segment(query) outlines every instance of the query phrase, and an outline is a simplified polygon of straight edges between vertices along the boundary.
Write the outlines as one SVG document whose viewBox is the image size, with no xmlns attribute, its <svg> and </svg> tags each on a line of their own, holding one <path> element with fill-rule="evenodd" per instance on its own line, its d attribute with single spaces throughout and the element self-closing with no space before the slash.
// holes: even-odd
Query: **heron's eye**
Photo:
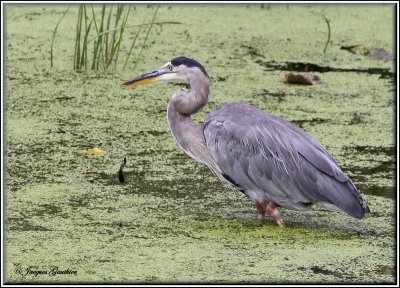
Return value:
<svg viewBox="0 0 400 288">
<path fill-rule="evenodd" d="M 168 64 L 167 67 L 168 70 L 171 71 L 173 70 L 173 66 L 170 64 Z"/>
</svg>

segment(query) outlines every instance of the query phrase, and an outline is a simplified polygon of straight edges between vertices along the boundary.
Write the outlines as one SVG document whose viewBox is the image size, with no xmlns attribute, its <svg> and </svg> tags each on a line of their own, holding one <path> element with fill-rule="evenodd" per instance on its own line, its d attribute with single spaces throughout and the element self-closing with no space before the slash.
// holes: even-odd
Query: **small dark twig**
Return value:
<svg viewBox="0 0 400 288">
<path fill-rule="evenodd" d="M 125 179 L 123 172 L 123 170 L 126 166 L 127 160 L 125 156 L 120 166 L 119 172 L 118 173 L 119 181 L 122 183 L 124 183 Z"/>
</svg>

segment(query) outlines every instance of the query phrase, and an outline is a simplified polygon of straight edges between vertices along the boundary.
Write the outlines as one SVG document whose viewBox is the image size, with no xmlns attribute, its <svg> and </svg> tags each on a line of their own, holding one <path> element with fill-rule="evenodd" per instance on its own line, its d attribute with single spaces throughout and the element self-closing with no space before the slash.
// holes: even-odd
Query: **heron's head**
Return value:
<svg viewBox="0 0 400 288">
<path fill-rule="evenodd" d="M 193 59 L 182 56 L 173 59 L 154 71 L 140 75 L 122 84 L 123 87 L 132 87 L 162 81 L 181 81 L 192 84 L 192 82 L 201 78 L 206 78 L 209 82 L 209 77 L 205 69 L 200 63 Z"/>
</svg>

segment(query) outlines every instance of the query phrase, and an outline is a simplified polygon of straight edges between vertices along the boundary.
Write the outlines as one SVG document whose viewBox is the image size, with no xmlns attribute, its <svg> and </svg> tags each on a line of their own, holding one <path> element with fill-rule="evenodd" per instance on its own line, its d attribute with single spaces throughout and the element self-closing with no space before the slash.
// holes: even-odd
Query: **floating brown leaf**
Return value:
<svg viewBox="0 0 400 288">
<path fill-rule="evenodd" d="M 287 73 L 284 77 L 283 82 L 289 84 L 295 84 L 310 85 L 323 83 L 320 77 L 309 73 L 301 74 L 294 74 L 290 72 L 291 73 Z"/>
</svg>

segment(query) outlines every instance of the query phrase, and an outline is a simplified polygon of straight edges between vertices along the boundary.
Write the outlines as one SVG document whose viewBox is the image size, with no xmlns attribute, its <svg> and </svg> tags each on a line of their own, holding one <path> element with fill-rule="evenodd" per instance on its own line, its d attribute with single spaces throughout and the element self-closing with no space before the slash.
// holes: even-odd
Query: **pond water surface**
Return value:
<svg viewBox="0 0 400 288">
<path fill-rule="evenodd" d="M 126 70 L 102 71 L 72 71 L 77 6 L 72 6 L 58 28 L 54 49 L 54 67 L 50 69 L 49 52 L 53 29 L 68 6 L 52 5 L 7 5 L 5 17 L 6 73 L 5 77 L 6 149 L 6 278 L 9 283 L 28 282 L 191 282 L 390 283 L 395 280 L 395 148 L 394 129 L 395 105 L 393 60 L 381 60 L 344 51 L 340 46 L 361 45 L 393 51 L 393 5 L 302 5 L 160 5 L 157 21 L 178 21 L 184 24 L 154 27 L 135 71 L 131 63 Z M 341 213 L 318 210 L 303 212 L 282 210 L 287 227 L 281 230 L 271 219 L 259 223 L 254 205 L 239 192 L 226 189 L 207 169 L 184 155 L 170 134 L 165 116 L 167 99 L 182 85 L 158 84 L 123 90 L 120 84 L 138 74 L 150 71 L 181 54 L 194 58 L 204 65 L 213 83 L 209 106 L 193 118 L 199 122 L 213 109 L 226 102 L 244 102 L 292 121 L 324 144 L 358 188 L 371 208 L 371 216 L 359 222 Z M 285 73 L 306 71 L 320 76 L 324 83 L 310 86 L 288 85 L 282 82 Z M 129 18 L 129 25 L 151 22 L 156 6 L 137 5 Z M 118 170 L 124 156 L 127 160 L 124 184 L 118 181 Z M 80 151 L 97 147 L 105 151 L 103 156 L 88 155 Z M 324 55 L 328 29 L 322 14 L 330 20 L 331 40 Z M 133 53 L 137 53 L 146 34 L 142 33 Z M 54 267 L 71 273 L 50 275 Z M 126 30 L 128 40 L 135 36 L 136 30 Z M 129 48 L 128 41 L 124 45 L 124 54 Z M 47 271 L 40 275 L 29 271 Z"/>
</svg>

